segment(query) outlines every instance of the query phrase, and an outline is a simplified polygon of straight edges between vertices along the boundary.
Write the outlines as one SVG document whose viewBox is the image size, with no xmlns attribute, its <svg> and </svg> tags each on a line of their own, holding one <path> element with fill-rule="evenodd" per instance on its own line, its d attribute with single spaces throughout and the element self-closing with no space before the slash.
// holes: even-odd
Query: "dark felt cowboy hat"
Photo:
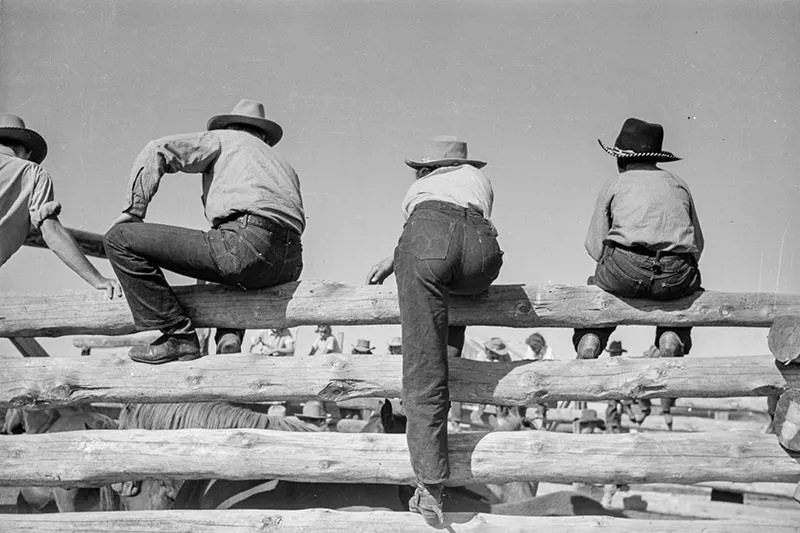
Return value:
<svg viewBox="0 0 800 533">
<path fill-rule="evenodd" d="M 618 158 L 629 159 L 648 159 L 663 162 L 676 161 L 682 159 L 669 152 L 662 150 L 662 145 L 664 133 L 663 128 L 660 124 L 650 123 L 634 118 L 628 118 L 624 123 L 613 147 L 608 147 L 598 138 L 599 145 L 609 154 Z"/>
<path fill-rule="evenodd" d="M 267 118 L 265 112 L 263 104 L 247 99 L 242 99 L 233 109 L 230 114 L 217 115 L 211 118 L 207 124 L 207 130 L 213 130 L 222 129 L 233 124 L 241 124 L 253 127 L 265 133 L 267 137 L 267 144 L 274 146 L 281 140 L 283 133 L 281 126 Z"/>
<path fill-rule="evenodd" d="M 33 162 L 39 164 L 45 159 L 48 150 L 47 145 L 43 137 L 35 131 L 26 128 L 24 121 L 19 116 L 11 114 L 0 114 L 0 142 L 5 141 L 11 141 L 15 143 L 21 144 L 32 152 L 30 159 Z"/>
<path fill-rule="evenodd" d="M 480 169 L 488 163 L 468 158 L 467 143 L 456 139 L 456 137 L 448 136 L 439 136 L 430 140 L 425 146 L 423 157 L 418 161 L 405 159 L 405 162 L 408 166 L 415 169 L 426 168 L 435 168 L 468 164 Z"/>
<path fill-rule="evenodd" d="M 612 354 L 615 353 L 621 354 L 622 353 L 627 352 L 627 350 L 622 348 L 622 344 L 621 341 L 616 340 L 610 342 L 606 350 L 608 352 Z"/>
<path fill-rule="evenodd" d="M 591 424 L 596 426 L 602 429 L 605 429 L 605 421 L 598 417 L 596 410 L 592 409 L 582 409 L 580 416 L 573 419 L 573 424 L 581 424 L 579 425 Z"/>
</svg>

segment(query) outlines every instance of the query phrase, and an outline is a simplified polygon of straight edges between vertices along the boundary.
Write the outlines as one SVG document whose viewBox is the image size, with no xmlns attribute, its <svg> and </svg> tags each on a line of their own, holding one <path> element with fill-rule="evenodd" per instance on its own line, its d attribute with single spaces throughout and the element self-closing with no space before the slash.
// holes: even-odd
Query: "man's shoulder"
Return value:
<svg viewBox="0 0 800 533">
<path fill-rule="evenodd" d="M 37 163 L 13 156 L 8 156 L 0 154 L 0 173 L 4 176 L 20 176 L 24 178 L 49 180 L 51 177 L 47 170 Z"/>
</svg>

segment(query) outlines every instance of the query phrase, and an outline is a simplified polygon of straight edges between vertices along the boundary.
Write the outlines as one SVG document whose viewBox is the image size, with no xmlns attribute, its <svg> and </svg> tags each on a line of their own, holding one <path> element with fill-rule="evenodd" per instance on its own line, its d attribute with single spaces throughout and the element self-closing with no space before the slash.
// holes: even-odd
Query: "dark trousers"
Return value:
<svg viewBox="0 0 800 533">
<path fill-rule="evenodd" d="M 648 255 L 607 244 L 589 284 L 593 284 L 614 295 L 627 298 L 644 298 L 658 300 L 670 300 L 687 296 L 701 289 L 701 279 L 697 264 L 693 257 L 687 254 L 675 255 Z M 593 333 L 599 337 L 602 351 L 616 327 L 594 328 L 576 329 L 572 339 L 576 350 L 580 339 L 584 334 Z M 663 332 L 672 331 L 676 333 L 684 345 L 684 353 L 688 354 L 691 348 L 691 327 L 664 327 L 658 326 L 654 343 L 658 347 L 658 340 Z"/>
<path fill-rule="evenodd" d="M 188 317 L 165 278 L 162 269 L 201 280 L 248 289 L 264 288 L 298 279 L 302 270 L 302 247 L 299 234 L 267 219 L 245 216 L 221 225 L 207 232 L 160 224 L 142 223 L 125 223 L 116 225 L 108 231 L 105 237 L 105 247 L 108 258 L 122 287 L 137 326 L 147 330 L 159 329 L 166 333 L 187 322 Z M 243 330 L 218 330 L 217 339 L 227 332 L 233 332 L 241 336 Z"/>
<path fill-rule="evenodd" d="M 413 469 L 419 481 L 429 484 L 443 483 L 449 476 L 447 437 L 447 417 L 450 405 L 448 382 L 448 352 L 459 356 L 464 340 L 464 327 L 449 327 L 448 313 L 451 294 L 474 295 L 485 291 L 496 278 L 502 265 L 502 253 L 497 242 L 497 233 L 491 224 L 476 210 L 462 208 L 448 203 L 430 201 L 417 206 L 406 223 L 395 252 L 395 267 L 402 327 L 403 359 L 402 399 L 407 420 L 407 439 Z"/>
</svg>

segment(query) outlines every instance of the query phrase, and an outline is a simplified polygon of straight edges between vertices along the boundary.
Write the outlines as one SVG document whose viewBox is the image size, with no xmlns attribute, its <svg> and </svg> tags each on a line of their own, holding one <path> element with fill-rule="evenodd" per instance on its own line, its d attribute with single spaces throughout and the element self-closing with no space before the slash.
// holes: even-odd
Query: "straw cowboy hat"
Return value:
<svg viewBox="0 0 800 533">
<path fill-rule="evenodd" d="M 330 417 L 325 411 L 323 403 L 318 400 L 312 400 L 305 403 L 302 410 L 302 413 L 295 415 L 298 419 L 319 420 L 324 420 Z"/>
<path fill-rule="evenodd" d="M 501 356 L 508 355 L 509 353 L 508 347 L 502 339 L 498 337 L 495 337 L 490 339 L 484 343 L 484 349 L 493 353 Z"/>
<path fill-rule="evenodd" d="M 264 107 L 262 103 L 247 99 L 242 99 L 233 109 L 230 114 L 217 115 L 211 118 L 207 124 L 207 129 L 212 130 L 223 129 L 232 124 L 244 124 L 255 128 L 266 134 L 267 138 L 267 144 L 274 146 L 281 140 L 283 133 L 281 126 L 267 118 L 265 112 Z"/>
<path fill-rule="evenodd" d="M 466 164 L 479 168 L 483 167 L 488 163 L 468 158 L 467 143 L 459 140 L 452 136 L 438 136 L 428 141 L 425 147 L 424 154 L 420 161 L 410 160 L 406 159 L 405 162 L 408 166 L 415 169 L 426 168 L 433 168 Z"/>
<path fill-rule="evenodd" d="M 615 353 L 619 354 L 627 352 L 627 350 L 622 348 L 622 344 L 621 341 L 616 340 L 610 342 L 606 350 L 608 352 L 611 354 Z"/>
<path fill-rule="evenodd" d="M 32 152 L 30 158 L 31 161 L 38 164 L 44 160 L 47 154 L 48 150 L 46 142 L 40 134 L 32 130 L 26 128 L 25 124 L 22 118 L 13 114 L 0 114 L 0 141 L 11 141 L 23 145 Z"/>
<path fill-rule="evenodd" d="M 628 118 L 624 123 L 613 147 L 608 147 L 598 138 L 599 145 L 609 154 L 618 158 L 627 159 L 640 159 L 644 158 L 664 162 L 676 161 L 682 159 L 669 152 L 662 150 L 664 131 L 662 125 L 654 123 L 650 123 L 634 118 Z"/>
<path fill-rule="evenodd" d="M 401 347 L 402 345 L 402 339 L 399 337 L 393 337 L 388 343 L 389 348 L 390 347 Z"/>
<path fill-rule="evenodd" d="M 358 339 L 356 345 L 351 346 L 357 353 L 372 354 L 373 347 L 370 346 L 370 341 L 365 339 Z"/>
</svg>

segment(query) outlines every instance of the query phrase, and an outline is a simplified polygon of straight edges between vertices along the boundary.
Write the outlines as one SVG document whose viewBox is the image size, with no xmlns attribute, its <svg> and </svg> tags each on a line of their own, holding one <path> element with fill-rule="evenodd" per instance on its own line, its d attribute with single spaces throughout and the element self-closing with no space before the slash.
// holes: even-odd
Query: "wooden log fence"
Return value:
<svg viewBox="0 0 800 533">
<path fill-rule="evenodd" d="M 377 434 L 302 433 L 262 430 L 99 430 L 41 434 L 0 436 L 0 486 L 89 486 L 147 478 L 202 479 L 281 479 L 308 482 L 370 483 L 407 484 L 413 481 L 405 435 Z M 452 475 L 449 482 L 454 485 L 524 481 L 607 483 L 695 483 L 705 481 L 751 482 L 756 481 L 797 482 L 800 478 L 799 454 L 782 449 L 773 435 L 753 432 L 625 434 L 564 434 L 539 431 L 452 434 L 448 440 Z"/>
<path fill-rule="evenodd" d="M 475 298 L 453 297 L 449 318 L 454 325 L 476 325 L 526 328 L 541 327 L 586 327 L 616 325 L 712 326 L 769 327 L 777 315 L 800 315 L 800 295 L 704 292 L 669 302 L 617 298 L 594 286 L 534 285 L 493 285 L 486 294 Z M 399 324 L 396 289 L 382 286 L 352 286 L 320 281 L 301 281 L 256 291 L 242 291 L 214 285 L 176 287 L 176 293 L 197 327 L 223 327 L 252 329 L 325 323 L 337 325 Z M 136 331 L 125 299 L 107 300 L 95 290 L 42 295 L 6 294 L 0 302 L 0 336 L 53 336 L 73 334 L 128 334 Z"/>
<path fill-rule="evenodd" d="M 360 356 L 337 354 L 315 357 L 278 358 L 244 355 L 209 356 L 193 361 L 154 366 L 132 362 L 126 355 L 112 354 L 80 358 L 6 358 L 0 376 L 0 407 L 41 407 L 67 405 L 85 402 L 130 402 L 139 403 L 216 401 L 255 402 L 275 400 L 300 400 L 316 398 L 337 401 L 360 397 L 397 398 L 401 393 L 401 355 Z M 454 401 L 503 405 L 531 405 L 550 400 L 576 400 L 589 401 L 630 398 L 683 397 L 703 396 L 716 397 L 778 394 L 789 388 L 800 388 L 800 365 L 777 365 L 772 356 L 744 356 L 728 358 L 680 358 L 668 359 L 606 358 L 595 360 L 529 361 L 494 363 L 462 359 L 451 360 L 450 374 L 451 394 Z"/>
<path fill-rule="evenodd" d="M 32 515 L 0 515 L 0 533 L 72 533 L 76 531 L 122 533 L 158 532 L 173 533 L 284 533 L 293 532 L 316 533 L 429 533 L 434 530 L 425 524 L 419 515 L 391 511 L 351 512 L 318 509 L 300 511 L 248 510 L 197 510 L 73 513 Z M 628 533 L 749 533 L 756 531 L 768 531 L 778 533 L 796 532 L 796 524 L 780 524 L 767 520 L 644 520 L 591 516 L 565 517 L 530 517 L 472 513 L 446 513 L 447 531 L 455 533 L 528 533 L 532 531 L 545 531 L 555 533 L 583 533 L 605 531 Z"/>
</svg>

